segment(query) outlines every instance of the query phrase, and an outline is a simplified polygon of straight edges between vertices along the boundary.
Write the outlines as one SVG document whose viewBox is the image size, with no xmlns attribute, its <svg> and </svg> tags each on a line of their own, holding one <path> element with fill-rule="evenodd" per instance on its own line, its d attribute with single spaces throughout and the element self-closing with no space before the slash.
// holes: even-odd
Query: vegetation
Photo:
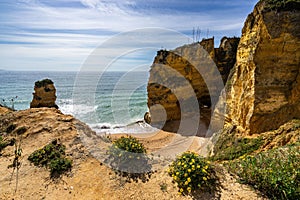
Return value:
<svg viewBox="0 0 300 200">
<path fill-rule="evenodd" d="M 291 10 L 300 10 L 300 0 L 262 0 L 260 1 L 266 2 L 266 10 L 274 10 L 278 11 Z"/>
<path fill-rule="evenodd" d="M 168 171 L 169 174 L 177 184 L 180 194 L 189 193 L 198 189 L 207 189 L 211 190 L 214 188 L 216 181 L 215 174 L 212 166 L 209 161 L 201 157 L 197 154 L 192 152 L 186 152 L 181 155 L 177 157 L 175 161 L 169 166 Z"/>
<path fill-rule="evenodd" d="M 2 150 L 8 146 L 13 146 L 14 145 L 16 140 L 14 138 L 10 140 L 7 140 L 1 136 L 0 137 L 0 154 Z"/>
<path fill-rule="evenodd" d="M 149 159 L 146 153 L 146 150 L 143 144 L 139 142 L 136 138 L 131 136 L 127 137 L 122 137 L 114 141 L 112 145 L 107 152 L 109 156 L 105 161 L 107 163 L 114 169 L 116 173 L 120 175 L 129 179 L 133 179 L 137 181 L 138 178 L 143 180 L 144 183 L 147 179 L 146 175 L 147 173 L 150 178 L 151 174 L 151 166 L 149 163 Z"/>
<path fill-rule="evenodd" d="M 241 182 L 249 184 L 258 189 L 272 199 L 300 199 L 300 142 L 295 144 L 286 146 L 260 153 L 254 156 L 244 156 L 241 158 L 234 161 L 231 161 L 226 165 L 231 172 L 237 174 L 240 178 Z"/>
<path fill-rule="evenodd" d="M 225 130 L 218 139 L 214 147 L 214 151 L 215 153 L 214 157 L 210 158 L 213 160 L 232 160 L 244 155 L 249 154 L 253 152 L 259 148 L 264 142 L 262 138 L 261 137 L 257 138 L 238 138 L 236 135 L 236 131 L 234 127 L 233 129 L 229 130 Z"/>
<path fill-rule="evenodd" d="M 35 87 L 40 88 L 40 87 L 44 87 L 49 84 L 53 84 L 53 81 L 49 79 L 43 79 L 45 80 L 37 81 L 35 83 Z"/>
<path fill-rule="evenodd" d="M 28 158 L 28 160 L 34 164 L 36 166 L 41 166 L 46 167 L 50 169 L 50 176 L 53 178 L 58 177 L 64 173 L 72 169 L 72 161 L 69 159 L 65 157 L 65 146 L 57 141 L 56 139 L 49 144 L 40 149 L 33 152 Z"/>
</svg>

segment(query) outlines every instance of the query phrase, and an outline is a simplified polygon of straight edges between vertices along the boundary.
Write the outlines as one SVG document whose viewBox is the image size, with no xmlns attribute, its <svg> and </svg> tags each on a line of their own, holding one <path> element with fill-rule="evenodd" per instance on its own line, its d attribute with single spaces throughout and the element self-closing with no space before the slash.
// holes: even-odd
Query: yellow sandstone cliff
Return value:
<svg viewBox="0 0 300 200">
<path fill-rule="evenodd" d="M 238 47 L 236 64 L 228 81 L 227 86 L 227 110 L 226 123 L 240 126 L 250 134 L 259 133 L 277 128 L 291 119 L 300 117 L 300 78 L 299 74 L 300 66 L 300 15 L 299 11 L 295 11 L 266 10 L 265 1 L 262 1 L 255 6 L 253 13 L 248 16 L 242 32 L 242 36 Z"/>
</svg>

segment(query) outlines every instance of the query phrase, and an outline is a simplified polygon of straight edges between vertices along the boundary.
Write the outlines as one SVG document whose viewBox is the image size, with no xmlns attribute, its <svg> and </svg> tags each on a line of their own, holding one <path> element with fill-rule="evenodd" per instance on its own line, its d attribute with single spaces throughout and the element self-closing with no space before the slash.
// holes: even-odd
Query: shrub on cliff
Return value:
<svg viewBox="0 0 300 200">
<path fill-rule="evenodd" d="M 42 87 L 44 87 L 49 84 L 54 84 L 52 80 L 48 79 L 43 79 L 45 80 L 37 81 L 35 82 L 35 86 L 39 88 Z"/>
<path fill-rule="evenodd" d="M 293 145 L 289 145 L 279 148 L 260 153 L 254 156 L 244 156 L 234 161 L 229 162 L 227 166 L 231 172 L 237 174 L 240 178 L 241 182 L 252 185 L 253 187 L 258 189 L 272 199 L 300 199 L 300 143 L 298 143 Z"/>
<path fill-rule="evenodd" d="M 232 160 L 251 153 L 258 149 L 264 142 L 262 138 L 261 137 L 255 138 L 247 138 L 239 137 L 237 136 L 238 132 L 238 131 L 235 126 L 224 129 L 217 139 L 213 148 L 214 152 L 215 155 L 210 159 L 215 160 Z"/>
<path fill-rule="evenodd" d="M 168 171 L 169 175 L 172 176 L 174 182 L 176 182 L 179 189 L 179 194 L 190 193 L 198 189 L 206 189 L 211 190 L 214 188 L 216 181 L 215 173 L 210 161 L 206 160 L 202 157 L 195 153 L 191 152 L 186 152 L 181 155 L 177 157 L 175 161 L 169 166 Z"/>
<path fill-rule="evenodd" d="M 65 157 L 65 147 L 62 143 L 61 145 L 56 139 L 49 144 L 40 149 L 33 152 L 28 158 L 28 160 L 34 164 L 36 166 L 41 166 L 46 167 L 50 169 L 50 174 L 52 178 L 57 177 L 58 177 L 62 174 L 71 169 L 72 165 L 72 161 L 69 159 Z"/>
<path fill-rule="evenodd" d="M 137 180 L 138 177 L 144 181 L 146 180 L 146 174 L 151 175 L 151 166 L 149 163 L 149 159 L 146 154 L 146 150 L 143 144 L 139 142 L 136 138 L 130 136 L 128 137 L 122 137 L 114 141 L 112 145 L 106 153 L 110 156 L 104 161 L 107 163 L 114 169 L 116 173 L 128 178 Z"/>
<path fill-rule="evenodd" d="M 287 10 L 300 10 L 300 0 L 261 0 L 261 1 L 266 3 L 266 5 L 265 9 L 268 10 L 284 11 Z"/>
</svg>

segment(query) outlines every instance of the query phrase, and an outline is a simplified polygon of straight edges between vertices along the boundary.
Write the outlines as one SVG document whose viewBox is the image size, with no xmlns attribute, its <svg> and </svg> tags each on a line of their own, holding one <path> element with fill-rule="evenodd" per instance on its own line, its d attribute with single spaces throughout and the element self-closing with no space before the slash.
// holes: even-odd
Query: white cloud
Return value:
<svg viewBox="0 0 300 200">
<path fill-rule="evenodd" d="M 22 67 L 26 69 L 34 69 L 34 66 L 44 65 L 43 59 L 53 66 L 48 69 L 59 69 L 67 63 L 71 63 L 77 67 L 83 62 L 86 57 L 93 49 L 116 33 L 133 30 L 138 28 L 149 27 L 160 27 L 172 29 L 180 31 L 192 30 L 193 27 L 199 27 L 205 30 L 208 28 L 212 31 L 226 33 L 225 31 L 240 30 L 243 24 L 244 18 L 233 17 L 234 13 L 229 13 L 224 16 L 224 12 L 218 13 L 213 13 L 206 12 L 202 13 L 186 12 L 168 12 L 163 8 L 152 8 L 150 6 L 146 13 L 139 9 L 137 1 L 101 0 L 59 0 L 55 1 L 49 0 L 40 1 L 36 0 L 19 0 L 19 4 L 14 5 L 15 9 L 0 13 L 0 21 L 1 29 L 0 36 L 1 40 L 6 42 L 0 46 L 0 57 L 1 61 L 0 68 L 7 68 L 9 65 L 16 68 L 22 66 L 22 60 L 26 60 Z M 165 44 L 157 43 L 158 50 L 162 46 L 167 43 L 168 38 L 160 34 L 160 41 Z M 71 2 L 79 4 L 76 6 L 58 6 L 63 3 L 66 4 Z M 121 46 L 129 46 L 125 38 L 123 41 L 119 41 Z M 115 49 L 111 49 L 106 52 L 114 55 Z M 177 1 L 178 7 L 188 2 L 181 2 Z M 151 44 L 151 38 L 147 38 L 148 39 Z M 50 5 L 56 3 L 56 6 Z"/>
</svg>

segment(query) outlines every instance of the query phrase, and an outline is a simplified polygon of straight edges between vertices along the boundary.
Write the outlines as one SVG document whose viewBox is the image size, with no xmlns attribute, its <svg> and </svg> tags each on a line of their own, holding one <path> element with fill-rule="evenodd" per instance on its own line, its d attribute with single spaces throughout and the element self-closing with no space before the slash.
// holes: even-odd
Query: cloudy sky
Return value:
<svg viewBox="0 0 300 200">
<path fill-rule="evenodd" d="M 134 52 L 133 48 L 142 50 L 137 53 L 132 53 L 120 62 L 124 66 L 119 70 L 126 70 L 126 66 L 133 65 L 149 65 L 155 55 L 155 51 L 161 48 L 170 48 L 174 46 L 164 43 L 166 35 L 171 34 L 182 34 L 187 37 L 192 37 L 193 27 L 201 29 L 200 38 L 215 36 L 217 45 L 222 36 L 240 36 L 243 24 L 248 14 L 252 11 L 257 0 L 152 0 L 0 0 L 0 69 L 10 70 L 77 71 L 82 67 L 89 55 L 104 44 L 111 47 L 108 51 L 99 52 L 114 55 L 109 58 L 117 57 L 119 53 L 114 53 L 114 49 L 118 49 L 131 44 L 131 48 L 125 50 Z M 134 33 L 136 29 L 141 30 L 147 30 L 143 40 L 149 41 L 151 48 L 145 50 L 147 46 L 139 46 L 138 41 L 134 48 L 130 39 L 132 35 L 124 37 L 124 32 Z M 147 31 L 149 27 L 165 30 L 158 34 L 153 34 L 153 30 Z M 184 40 L 177 40 L 176 45 L 192 42 L 192 38 Z M 144 35 L 144 31 L 137 31 L 140 35 Z"/>
</svg>

